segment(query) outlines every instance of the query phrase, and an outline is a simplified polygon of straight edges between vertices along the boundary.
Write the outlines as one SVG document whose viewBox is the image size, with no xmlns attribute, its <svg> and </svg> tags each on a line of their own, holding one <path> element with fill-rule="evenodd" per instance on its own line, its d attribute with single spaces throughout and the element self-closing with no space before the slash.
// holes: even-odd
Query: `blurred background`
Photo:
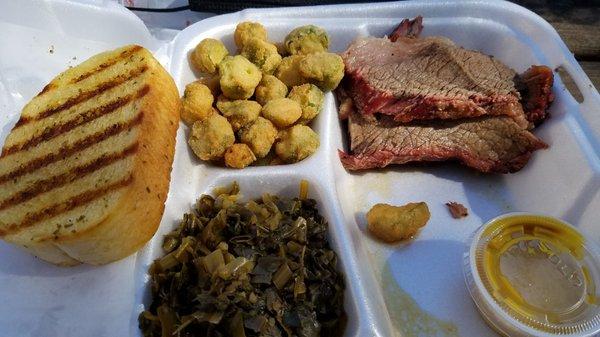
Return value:
<svg viewBox="0 0 600 337">
<path fill-rule="evenodd" d="M 600 0 L 515 0 L 514 2 L 531 10 L 544 18 L 556 29 L 597 89 L 600 88 Z M 256 0 L 246 1 L 224 0 L 217 1 L 195 0 L 111 0 L 118 2 L 134 11 L 146 24 L 150 29 L 160 28 L 162 33 L 166 29 L 180 30 L 193 23 L 211 16 L 240 10 L 251 7 L 275 7 L 343 3 L 363 3 L 369 1 L 361 0 L 327 0 L 323 1 L 303 0 Z M 562 76 L 568 87 L 572 85 L 566 77 Z M 168 33 L 164 39 L 171 38 Z"/>
</svg>

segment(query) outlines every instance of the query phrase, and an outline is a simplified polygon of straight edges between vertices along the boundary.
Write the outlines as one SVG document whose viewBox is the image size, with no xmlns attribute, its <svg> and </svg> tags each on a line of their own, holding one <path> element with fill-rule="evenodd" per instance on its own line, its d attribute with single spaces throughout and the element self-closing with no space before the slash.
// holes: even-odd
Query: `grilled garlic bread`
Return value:
<svg viewBox="0 0 600 337">
<path fill-rule="evenodd" d="M 23 108 L 20 118 L 5 141 L 0 158 L 0 235 L 5 241 L 21 247 L 42 259 L 60 265 L 72 265 L 83 263 L 98 265 L 108 263 L 130 255 L 146 243 L 155 232 L 161 219 L 168 190 L 181 104 L 176 86 L 169 75 L 148 50 L 140 46 L 130 45 L 94 56 L 81 64 L 60 74 Z"/>
</svg>

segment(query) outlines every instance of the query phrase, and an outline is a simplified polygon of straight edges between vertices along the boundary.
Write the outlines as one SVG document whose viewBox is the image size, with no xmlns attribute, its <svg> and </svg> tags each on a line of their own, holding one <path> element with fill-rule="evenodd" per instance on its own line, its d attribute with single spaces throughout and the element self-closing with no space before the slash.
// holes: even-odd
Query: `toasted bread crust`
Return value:
<svg viewBox="0 0 600 337">
<path fill-rule="evenodd" d="M 132 163 L 123 178 L 116 183 L 116 188 L 109 184 L 107 193 L 113 192 L 116 197 L 100 216 L 95 218 L 78 231 L 60 231 L 56 234 L 33 235 L 27 240 L 29 228 L 20 228 L 14 233 L 3 232 L 4 239 L 25 249 L 44 260 L 60 265 L 72 265 L 83 263 L 98 265 L 108 263 L 125 257 L 135 252 L 153 236 L 161 220 L 169 187 L 171 167 L 173 161 L 176 135 L 181 107 L 178 91 L 172 78 L 148 51 L 138 46 L 127 46 L 119 50 L 121 54 L 128 56 L 134 53 L 141 54 L 144 60 L 143 95 L 138 99 L 136 107 L 139 111 L 137 124 L 128 127 L 136 129 L 135 146 L 123 144 L 122 148 L 114 149 L 127 153 Z M 54 88 L 84 81 L 92 81 L 96 72 L 104 70 L 117 62 L 111 59 L 103 60 L 96 57 L 82 63 L 82 69 L 72 68 L 58 76 L 46 86 L 40 95 L 51 95 Z M 22 116 L 20 127 L 36 116 Z M 18 195 L 11 202 L 24 201 L 28 196 Z M 81 201 L 84 206 L 96 196 L 92 195 L 88 199 Z M 76 212 L 81 205 L 71 203 Z M 86 208 L 81 207 L 83 217 Z M 35 220 L 29 226 L 37 226 Z M 44 188 L 51 189 L 47 183 Z"/>
<path fill-rule="evenodd" d="M 157 69 L 153 70 L 155 78 L 145 99 L 141 110 L 144 115 L 139 140 L 139 149 L 135 159 L 133 174 L 133 183 L 128 187 L 126 192 L 117 203 L 118 207 L 110 213 L 104 221 L 86 231 L 77 233 L 70 237 L 58 240 L 57 245 L 70 256 L 80 261 L 91 264 L 101 264 L 113 261 L 129 255 L 140 249 L 155 233 L 161 220 L 169 187 L 171 168 L 174 157 L 175 137 L 178 128 L 181 103 L 178 92 L 172 78 L 157 62 Z"/>
</svg>

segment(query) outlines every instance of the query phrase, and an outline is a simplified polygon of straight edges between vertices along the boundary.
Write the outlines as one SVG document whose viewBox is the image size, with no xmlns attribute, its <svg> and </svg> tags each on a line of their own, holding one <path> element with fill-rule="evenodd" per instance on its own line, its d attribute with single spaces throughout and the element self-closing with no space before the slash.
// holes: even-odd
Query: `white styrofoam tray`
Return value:
<svg viewBox="0 0 600 337">
<path fill-rule="evenodd" d="M 220 38 L 233 51 L 232 33 L 238 21 L 259 21 L 268 28 L 270 39 L 278 42 L 295 26 L 311 23 L 326 28 L 332 40 L 331 50 L 340 52 L 358 35 L 383 36 L 403 18 L 424 15 L 424 35 L 443 35 L 465 47 L 493 55 L 520 73 L 532 64 L 545 64 L 553 68 L 561 66 L 569 72 L 585 98 L 577 104 L 557 75 L 554 85 L 555 101 L 551 109 L 552 117 L 534 132 L 551 145 L 550 149 L 537 152 L 524 170 L 512 175 L 484 175 L 456 165 L 406 166 L 350 175 L 339 162 L 336 150 L 343 147 L 343 137 L 332 94 L 326 96 L 325 107 L 312 126 L 320 135 L 321 145 L 316 154 L 297 164 L 272 167 L 254 167 L 238 171 L 215 167 L 196 160 L 186 145 L 186 126 L 179 129 L 171 186 L 162 223 L 157 234 L 139 253 L 103 267 L 80 266 L 68 269 L 55 267 L 0 242 L 0 337 L 29 336 L 140 336 L 136 317 L 148 300 L 146 268 L 159 255 L 163 234 L 171 230 L 199 195 L 210 192 L 214 187 L 237 180 L 248 198 L 267 192 L 295 195 L 300 178 L 310 181 L 310 195 L 317 199 L 330 225 L 330 236 L 334 249 L 338 252 L 347 283 L 346 306 L 349 318 L 345 336 L 455 336 L 444 322 L 454 323 L 460 336 L 495 336 L 476 312 L 462 279 L 461 259 L 465 241 L 478 226 L 495 216 L 510 211 L 537 212 L 559 217 L 577 226 L 599 241 L 600 229 L 594 222 L 600 217 L 600 96 L 552 27 L 536 15 L 508 2 L 471 1 L 455 2 L 412 2 L 277 9 L 249 10 L 202 20 L 177 34 L 171 43 L 158 42 L 136 16 L 108 0 L 57 1 L 57 0 L 0 1 L 0 143 L 17 121 L 21 107 L 58 73 L 96 53 L 133 42 L 150 48 L 170 72 L 181 90 L 195 78 L 188 62 L 188 53 L 204 37 Z M 376 202 L 396 204 L 427 200 L 433 217 L 414 241 L 399 245 L 384 245 L 366 234 L 364 213 Z M 443 204 L 448 201 L 462 202 L 471 213 L 465 220 L 452 220 Z M 436 319 L 428 319 L 402 305 L 428 313 Z"/>
</svg>

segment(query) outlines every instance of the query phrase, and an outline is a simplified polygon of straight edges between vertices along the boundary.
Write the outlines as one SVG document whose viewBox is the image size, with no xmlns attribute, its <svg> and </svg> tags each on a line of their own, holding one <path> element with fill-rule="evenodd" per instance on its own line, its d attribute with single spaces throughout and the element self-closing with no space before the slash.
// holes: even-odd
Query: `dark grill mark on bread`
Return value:
<svg viewBox="0 0 600 337">
<path fill-rule="evenodd" d="M 136 153 L 138 144 L 134 143 L 120 152 L 105 154 L 86 164 L 76 167 L 69 171 L 47 179 L 37 181 L 24 190 L 20 191 L 11 197 L 0 203 L 0 210 L 25 202 L 41 194 L 60 187 L 84 177 L 95 172 L 100 169 L 116 162 Z"/>
<path fill-rule="evenodd" d="M 10 180 L 34 171 L 40 168 L 48 165 L 52 163 L 68 157 L 97 143 L 122 132 L 130 130 L 133 127 L 141 123 L 143 116 L 143 112 L 140 112 L 135 118 L 124 123 L 114 124 L 104 130 L 80 140 L 70 145 L 62 147 L 57 151 L 32 160 L 31 162 L 26 163 L 15 170 L 0 177 L 0 183 Z"/>
<path fill-rule="evenodd" d="M 40 92 L 36 95 L 39 96 L 55 88 L 55 85 L 52 83 L 50 83 L 45 86 L 44 87 L 41 92 Z"/>
<path fill-rule="evenodd" d="M 14 128 L 16 128 L 36 120 L 41 120 L 59 112 L 65 110 L 99 95 L 107 90 L 117 86 L 142 74 L 149 68 L 145 64 L 143 67 L 134 69 L 127 74 L 121 74 L 110 80 L 99 85 L 95 88 L 84 92 L 80 92 L 79 95 L 70 98 L 63 103 L 55 107 L 50 108 L 41 112 L 37 116 L 29 117 L 22 116 L 16 124 Z"/>
<path fill-rule="evenodd" d="M 27 214 L 21 223 L 8 225 L 5 230 L 0 232 L 0 235 L 5 235 L 13 233 L 29 227 L 40 221 L 54 217 L 91 202 L 113 191 L 130 185 L 133 181 L 133 176 L 130 175 L 126 178 L 108 185 L 106 185 L 101 188 L 84 192 L 61 203 L 52 205 L 36 212 Z"/>
<path fill-rule="evenodd" d="M 142 49 L 142 47 L 137 45 L 129 49 L 124 51 L 118 56 L 106 62 L 99 65 L 94 69 L 79 76 L 71 81 L 71 83 L 76 83 L 81 81 L 89 77 L 94 74 L 103 70 L 132 55 Z"/>
<path fill-rule="evenodd" d="M 136 93 L 115 100 L 102 106 L 96 107 L 81 113 L 75 119 L 68 121 L 64 124 L 54 125 L 43 130 L 42 133 L 31 138 L 20 144 L 16 144 L 3 150 L 2 156 L 4 156 L 33 147 L 69 131 L 79 126 L 90 122 L 124 106 L 136 99 L 141 98 L 147 94 L 149 90 L 149 86 L 145 86 Z"/>
</svg>

